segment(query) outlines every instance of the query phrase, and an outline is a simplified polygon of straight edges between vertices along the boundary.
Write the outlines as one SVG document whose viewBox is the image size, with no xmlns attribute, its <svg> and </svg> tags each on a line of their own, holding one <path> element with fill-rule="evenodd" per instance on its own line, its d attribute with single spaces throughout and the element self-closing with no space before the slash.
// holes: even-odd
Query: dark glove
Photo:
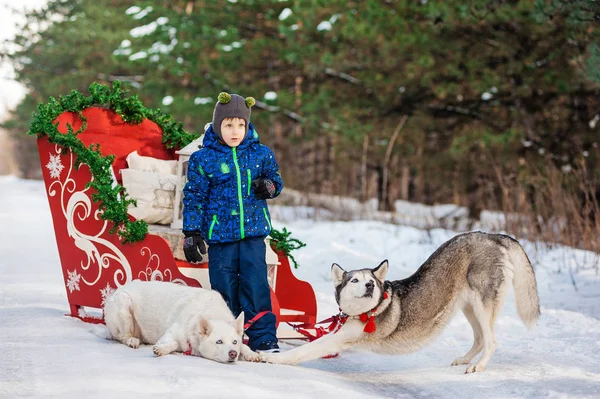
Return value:
<svg viewBox="0 0 600 399">
<path fill-rule="evenodd" d="M 203 257 L 206 253 L 206 246 L 201 234 L 198 232 L 184 232 L 185 237 L 184 244 L 183 248 L 186 260 L 191 263 L 198 263 L 202 261 Z"/>
<path fill-rule="evenodd" d="M 256 198 L 261 199 L 269 199 L 274 197 L 276 192 L 276 188 L 274 182 L 267 178 L 261 178 L 254 180 L 251 184 L 254 190 Z"/>
</svg>

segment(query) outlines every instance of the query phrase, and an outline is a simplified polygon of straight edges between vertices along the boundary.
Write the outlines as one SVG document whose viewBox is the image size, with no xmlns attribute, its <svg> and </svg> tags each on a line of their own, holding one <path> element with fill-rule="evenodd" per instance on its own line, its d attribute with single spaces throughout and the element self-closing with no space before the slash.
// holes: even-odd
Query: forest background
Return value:
<svg viewBox="0 0 600 399">
<path fill-rule="evenodd" d="M 380 211 L 394 211 L 395 200 L 432 204 L 453 204 L 467 207 L 470 219 L 478 220 L 482 210 L 497 210 L 507 214 L 505 230 L 513 234 L 600 251 L 600 3 L 589 0 L 470 1 L 316 0 L 235 0 L 193 1 L 51 0 L 35 11 L 16 11 L 26 21 L 15 36 L 1 45 L 0 56 L 14 67 L 17 79 L 29 92 L 2 124 L 10 139 L 19 177 L 41 178 L 35 138 L 26 134 L 37 104 L 75 90 L 85 93 L 93 81 L 109 85 L 118 79 L 149 108 L 160 108 L 182 122 L 188 131 L 200 133 L 210 120 L 218 92 L 227 91 L 258 99 L 251 117 L 264 142 L 275 151 L 286 186 L 306 193 L 348 197 L 364 202 L 374 198 Z"/>
</svg>

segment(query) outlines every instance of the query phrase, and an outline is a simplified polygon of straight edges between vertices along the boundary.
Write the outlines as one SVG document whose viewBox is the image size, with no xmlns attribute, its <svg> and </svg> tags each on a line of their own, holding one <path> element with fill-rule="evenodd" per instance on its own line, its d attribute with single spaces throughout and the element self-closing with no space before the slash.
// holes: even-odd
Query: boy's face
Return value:
<svg viewBox="0 0 600 399">
<path fill-rule="evenodd" d="M 227 118 L 222 121 L 221 126 L 221 135 L 224 142 L 230 147 L 236 147 L 240 145 L 244 138 L 246 133 L 245 124 L 245 120 L 240 118 Z"/>
</svg>

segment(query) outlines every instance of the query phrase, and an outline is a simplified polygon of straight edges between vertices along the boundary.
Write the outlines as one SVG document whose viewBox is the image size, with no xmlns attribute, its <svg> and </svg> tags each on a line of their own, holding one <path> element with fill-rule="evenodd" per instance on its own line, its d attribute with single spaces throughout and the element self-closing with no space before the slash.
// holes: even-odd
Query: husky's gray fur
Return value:
<svg viewBox="0 0 600 399">
<path fill-rule="evenodd" d="M 345 272 L 338 264 L 333 264 L 332 271 L 336 299 L 342 311 L 351 317 L 336 334 L 330 334 L 303 346 L 284 353 L 263 356 L 263 360 L 271 363 L 294 364 L 358 347 L 385 354 L 396 354 L 416 351 L 438 335 L 458 309 L 462 310 L 473 329 L 474 342 L 472 347 L 466 354 L 455 359 L 451 365 L 469 364 L 467 373 L 484 370 L 496 347 L 494 324 L 510 282 L 513 283 L 518 314 L 527 327 L 534 325 L 540 314 L 538 294 L 534 271 L 528 258 L 522 247 L 517 241 L 506 235 L 472 232 L 456 236 L 437 249 L 413 275 L 403 280 L 385 281 L 388 268 L 387 259 L 374 269 L 363 269 Z M 370 313 L 374 308 L 376 331 L 370 334 L 363 331 L 365 324 L 359 320 L 359 314 L 366 312 Z M 470 364 L 479 353 L 483 353 L 476 363 Z M 384 299 L 384 291 L 389 296 Z"/>
</svg>

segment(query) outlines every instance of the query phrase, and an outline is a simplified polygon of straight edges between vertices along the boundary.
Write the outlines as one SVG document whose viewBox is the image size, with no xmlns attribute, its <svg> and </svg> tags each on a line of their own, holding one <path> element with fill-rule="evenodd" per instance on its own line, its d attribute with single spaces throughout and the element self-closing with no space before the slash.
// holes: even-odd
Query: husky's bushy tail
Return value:
<svg viewBox="0 0 600 399">
<path fill-rule="evenodd" d="M 508 252 L 509 257 L 513 265 L 513 284 L 515 295 L 516 307 L 520 318 L 527 328 L 531 328 L 539 318 L 540 312 L 539 300 L 536 281 L 533 267 L 527 255 L 521 245 L 516 240 L 512 240 Z"/>
</svg>

